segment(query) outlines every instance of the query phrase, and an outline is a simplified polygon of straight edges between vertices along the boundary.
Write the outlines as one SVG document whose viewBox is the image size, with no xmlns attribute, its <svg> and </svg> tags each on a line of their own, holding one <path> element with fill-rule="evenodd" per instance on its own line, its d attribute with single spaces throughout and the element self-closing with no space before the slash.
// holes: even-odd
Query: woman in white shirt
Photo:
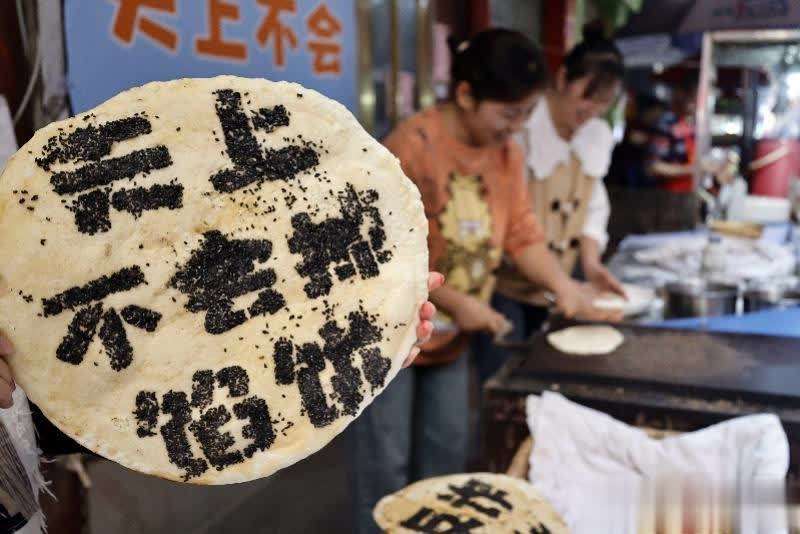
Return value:
<svg viewBox="0 0 800 534">
<path fill-rule="evenodd" d="M 543 225 L 550 250 L 559 258 L 564 271 L 571 273 L 575 270 L 578 258 L 584 276 L 594 291 L 624 294 L 621 284 L 602 264 L 601 256 L 608 242 L 606 229 L 610 212 L 610 205 L 603 179 L 609 166 L 614 143 L 611 129 L 602 117 L 616 101 L 622 89 L 624 70 L 622 55 L 611 40 L 604 37 L 602 29 L 589 25 L 584 30 L 584 40 L 568 53 L 555 78 L 555 82 L 537 106 L 519 140 L 525 149 L 528 183 L 534 210 Z M 532 285 L 517 273 L 512 264 L 506 263 L 498 273 L 498 284 L 493 306 L 514 324 L 511 339 L 523 340 L 539 327 L 547 315 L 546 301 L 542 289 Z M 479 373 L 484 381 L 500 367 L 508 355 L 484 337 L 475 349 Z"/>
</svg>

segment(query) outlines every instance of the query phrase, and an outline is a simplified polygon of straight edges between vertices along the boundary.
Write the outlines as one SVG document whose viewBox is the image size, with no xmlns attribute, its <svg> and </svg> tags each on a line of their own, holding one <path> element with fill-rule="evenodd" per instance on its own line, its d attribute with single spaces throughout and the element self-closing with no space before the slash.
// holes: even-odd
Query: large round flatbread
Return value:
<svg viewBox="0 0 800 534">
<path fill-rule="evenodd" d="M 0 179 L 0 325 L 18 348 L 10 362 L 17 380 L 31 398 L 58 427 L 89 449 L 133 469 L 171 479 L 203 484 L 233 483 L 266 476 L 317 451 L 347 426 L 396 374 L 415 341 L 418 310 L 427 297 L 427 225 L 418 189 L 405 177 L 396 158 L 369 136 L 343 106 L 299 85 L 229 77 L 152 83 L 120 94 L 90 112 L 43 128 L 9 161 Z"/>
<path fill-rule="evenodd" d="M 547 334 L 547 341 L 557 350 L 563 353 L 583 356 L 608 354 L 613 352 L 624 342 L 624 336 L 620 331 L 612 327 L 603 325 L 588 325 L 571 327 Z"/>
<path fill-rule="evenodd" d="M 488 473 L 476 473 L 445 476 L 420 481 L 382 499 L 374 508 L 373 517 L 383 531 L 393 534 L 423 532 L 459 532 L 480 533 L 517 532 L 545 534 L 564 534 L 568 532 L 565 522 L 528 482 L 507 476 Z"/>
</svg>

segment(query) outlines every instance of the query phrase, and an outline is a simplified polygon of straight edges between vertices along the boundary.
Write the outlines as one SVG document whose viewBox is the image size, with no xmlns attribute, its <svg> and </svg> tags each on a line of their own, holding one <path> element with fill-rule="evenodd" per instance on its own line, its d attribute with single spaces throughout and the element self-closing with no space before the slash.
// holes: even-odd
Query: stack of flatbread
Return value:
<svg viewBox="0 0 800 534">
<path fill-rule="evenodd" d="M 91 111 L 42 129 L 10 159 L 0 179 L 0 325 L 19 350 L 10 362 L 17 379 L 32 400 L 62 430 L 88 448 L 127 467 L 166 478 L 204 484 L 240 482 L 270 474 L 315 452 L 345 428 L 396 374 L 415 341 L 419 306 L 427 299 L 427 225 L 418 191 L 403 174 L 396 158 L 369 136 L 343 106 L 299 85 L 228 77 L 154 83 L 122 93 Z"/>
</svg>

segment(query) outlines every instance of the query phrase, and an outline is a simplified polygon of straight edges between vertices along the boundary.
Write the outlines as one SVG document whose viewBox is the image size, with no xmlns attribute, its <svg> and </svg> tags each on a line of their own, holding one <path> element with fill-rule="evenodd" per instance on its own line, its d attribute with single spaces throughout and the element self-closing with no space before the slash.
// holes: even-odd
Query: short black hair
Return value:
<svg viewBox="0 0 800 534">
<path fill-rule="evenodd" d="M 612 40 L 607 38 L 602 23 L 594 21 L 585 25 L 583 29 L 583 40 L 569 51 L 564 60 L 567 83 L 589 76 L 590 81 L 583 95 L 588 98 L 624 79 L 624 63 L 622 54 Z"/>
<path fill-rule="evenodd" d="M 541 54 L 537 46 L 529 39 L 519 32 L 503 29 L 490 29 L 478 33 L 468 40 L 461 40 L 451 37 L 447 40 L 452 53 L 451 76 L 451 99 L 458 84 L 463 81 L 469 83 L 474 98 L 479 101 L 488 100 L 504 102 L 517 102 L 527 97 L 536 91 L 544 89 L 548 82 L 548 74 Z"/>
</svg>

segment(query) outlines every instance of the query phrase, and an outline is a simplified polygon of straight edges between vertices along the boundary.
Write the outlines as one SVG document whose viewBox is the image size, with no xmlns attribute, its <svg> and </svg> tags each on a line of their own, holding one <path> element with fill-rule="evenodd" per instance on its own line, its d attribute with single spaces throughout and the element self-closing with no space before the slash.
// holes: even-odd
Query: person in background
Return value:
<svg viewBox="0 0 800 534">
<path fill-rule="evenodd" d="M 557 259 L 562 272 L 572 274 L 578 258 L 584 275 L 592 290 L 599 293 L 610 292 L 625 296 L 621 284 L 602 264 L 601 256 L 608 241 L 606 230 L 610 209 L 608 195 L 602 180 L 608 169 L 614 145 L 612 131 L 602 117 L 617 100 L 621 92 L 624 69 L 622 55 L 613 43 L 604 37 L 602 29 L 590 24 L 585 30 L 584 40 L 567 54 L 552 85 L 538 103 L 521 136 L 526 153 L 524 162 L 532 205 L 543 224 L 544 244 Z M 519 263 L 512 258 L 499 270 L 497 292 L 491 304 L 511 320 L 514 327 L 508 338 L 515 340 L 527 339 L 544 321 L 548 314 L 545 288 L 522 273 Z M 476 340 L 476 362 L 481 382 L 489 378 L 510 356 L 509 351 L 496 347 L 486 335 Z M 604 319 L 618 319 L 620 314 L 608 313 Z"/>
<path fill-rule="evenodd" d="M 695 134 L 694 121 L 696 103 L 697 81 L 689 78 L 686 82 L 675 85 L 672 91 L 671 110 L 663 114 L 656 127 L 660 135 L 654 136 L 649 174 L 656 178 L 661 188 L 676 193 L 691 193 L 694 189 L 693 175 L 695 163 Z"/>
<path fill-rule="evenodd" d="M 418 113 L 400 124 L 384 142 L 399 159 L 406 175 L 419 187 L 429 224 L 429 265 L 445 275 L 447 282 L 429 296 L 440 312 L 431 341 L 425 345 L 412 367 L 401 372 L 353 424 L 351 445 L 356 532 L 377 532 L 371 513 L 378 500 L 416 480 L 464 471 L 469 443 L 468 358 L 469 333 L 483 331 L 497 336 L 509 328 L 506 319 L 488 304 L 495 284 L 493 274 L 504 253 L 513 258 L 523 278 L 552 292 L 559 309 L 567 316 L 598 313 L 580 286 L 566 275 L 547 245 L 530 203 L 523 175 L 522 152 L 511 136 L 522 129 L 546 87 L 547 77 L 541 54 L 532 42 L 518 32 L 497 29 L 484 31 L 463 42 L 450 41 L 453 56 L 450 99 L 443 104 Z"/>
<path fill-rule="evenodd" d="M 667 110 L 667 104 L 648 94 L 641 94 L 629 101 L 635 104 L 635 110 L 631 110 L 623 140 L 615 148 L 612 155 L 611 165 L 606 180 L 607 185 L 611 180 L 616 185 L 628 188 L 639 189 L 653 188 L 658 186 L 658 179 L 650 174 L 650 168 L 652 161 L 652 150 L 653 140 L 661 135 L 656 127 L 663 115 Z"/>
</svg>

